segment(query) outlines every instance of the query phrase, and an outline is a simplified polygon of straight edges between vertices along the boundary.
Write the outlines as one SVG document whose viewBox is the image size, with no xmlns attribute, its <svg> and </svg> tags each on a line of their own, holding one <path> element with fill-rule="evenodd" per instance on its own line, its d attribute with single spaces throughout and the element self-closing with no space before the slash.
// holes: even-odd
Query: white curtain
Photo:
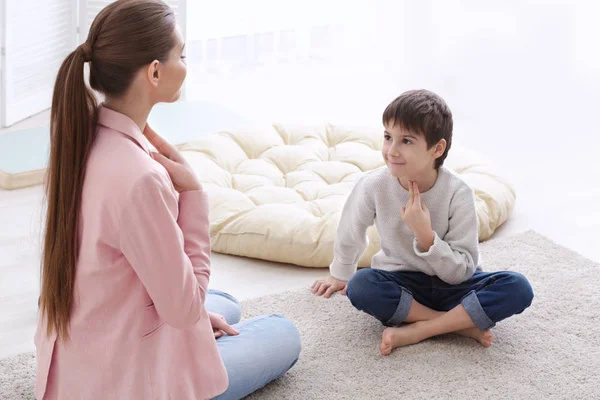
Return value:
<svg viewBox="0 0 600 400">
<path fill-rule="evenodd" d="M 46 0 L 42 1 L 0 0 L 0 127 L 7 126 L 50 107 L 54 80 L 61 63 L 76 44 L 77 4 L 76 0 Z"/>
</svg>

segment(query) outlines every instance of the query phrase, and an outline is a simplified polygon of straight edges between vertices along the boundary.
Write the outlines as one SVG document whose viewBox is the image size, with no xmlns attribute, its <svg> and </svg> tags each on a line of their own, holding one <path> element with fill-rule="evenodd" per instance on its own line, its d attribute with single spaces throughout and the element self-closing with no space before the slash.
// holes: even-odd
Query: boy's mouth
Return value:
<svg viewBox="0 0 600 400">
<path fill-rule="evenodd" d="M 390 160 L 388 160 L 389 163 L 396 166 L 401 166 L 407 164 L 404 162 L 402 163 L 398 162 L 394 162 Z"/>
</svg>

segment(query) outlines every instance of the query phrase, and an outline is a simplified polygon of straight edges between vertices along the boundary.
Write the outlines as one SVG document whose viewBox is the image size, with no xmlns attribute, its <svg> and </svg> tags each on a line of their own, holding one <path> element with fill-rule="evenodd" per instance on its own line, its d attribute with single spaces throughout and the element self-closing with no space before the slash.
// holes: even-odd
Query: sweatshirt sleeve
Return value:
<svg viewBox="0 0 600 400">
<path fill-rule="evenodd" d="M 153 171 L 142 178 L 137 182 L 121 215 L 120 221 L 121 235 L 121 250 L 135 271 L 151 298 L 160 317 L 168 324 L 177 328 L 184 328 L 195 324 L 202 317 L 210 272 L 210 243 L 208 225 L 208 206 L 205 193 L 201 190 L 181 193 L 179 200 L 173 190 L 168 177 Z"/>
<path fill-rule="evenodd" d="M 451 201 L 448 232 L 442 240 L 434 230 L 434 243 L 427 252 L 414 240 L 413 247 L 416 254 L 426 260 L 438 277 L 449 284 L 458 284 L 470 279 L 478 266 L 479 258 L 478 224 L 473 191 L 470 187 L 464 186 L 456 192 Z"/>
<path fill-rule="evenodd" d="M 330 266 L 330 272 L 333 277 L 347 282 L 356 271 L 358 263 L 367 246 L 368 242 L 366 232 L 368 227 L 374 224 L 375 212 L 375 208 L 369 192 L 365 189 L 365 175 L 357 181 L 357 182 L 347 199 L 342 211 L 334 244 L 334 259 Z"/>
</svg>

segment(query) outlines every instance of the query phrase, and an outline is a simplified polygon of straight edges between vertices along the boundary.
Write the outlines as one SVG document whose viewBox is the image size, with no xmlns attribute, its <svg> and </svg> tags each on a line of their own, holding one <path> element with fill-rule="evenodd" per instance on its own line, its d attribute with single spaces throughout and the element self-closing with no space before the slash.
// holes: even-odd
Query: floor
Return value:
<svg viewBox="0 0 600 400">
<path fill-rule="evenodd" d="M 592 98 L 579 96 L 580 102 L 559 110 L 543 97 L 520 115 L 515 105 L 511 118 L 499 118 L 490 124 L 491 111 L 471 114 L 461 114 L 460 107 L 456 114 L 456 139 L 472 148 L 485 154 L 493 161 L 499 171 L 513 183 L 517 191 L 517 205 L 509 221 L 497 231 L 496 236 L 504 236 L 529 229 L 533 229 L 593 260 L 600 261 L 600 254 L 596 249 L 600 219 L 600 167 L 593 161 L 600 146 L 600 136 L 597 129 Z M 41 185 L 14 191 L 0 191 L 0 358 L 33 350 L 33 334 L 35 329 L 39 278 L 39 258 L 41 218 L 43 195 Z M 317 278 L 326 276 L 327 271 L 323 269 L 309 269 L 218 254 L 214 254 L 211 286 L 229 292 L 241 300 L 310 285 Z M 47 123 L 49 113 L 45 112 L 10 129 L 32 127 Z M 548 268 L 561 268 L 550 264 Z"/>
</svg>

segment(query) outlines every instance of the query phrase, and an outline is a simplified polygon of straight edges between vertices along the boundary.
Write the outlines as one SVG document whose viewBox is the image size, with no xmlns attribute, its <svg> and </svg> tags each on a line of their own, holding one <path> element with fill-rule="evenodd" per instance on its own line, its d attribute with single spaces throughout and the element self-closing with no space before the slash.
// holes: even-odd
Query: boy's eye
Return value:
<svg viewBox="0 0 600 400">
<path fill-rule="evenodd" d="M 386 134 L 385 136 L 384 134 L 384 139 L 387 141 L 391 140 L 391 136 Z"/>
<path fill-rule="evenodd" d="M 403 143 L 408 144 L 412 144 L 412 142 L 408 139 L 403 139 Z"/>
</svg>

